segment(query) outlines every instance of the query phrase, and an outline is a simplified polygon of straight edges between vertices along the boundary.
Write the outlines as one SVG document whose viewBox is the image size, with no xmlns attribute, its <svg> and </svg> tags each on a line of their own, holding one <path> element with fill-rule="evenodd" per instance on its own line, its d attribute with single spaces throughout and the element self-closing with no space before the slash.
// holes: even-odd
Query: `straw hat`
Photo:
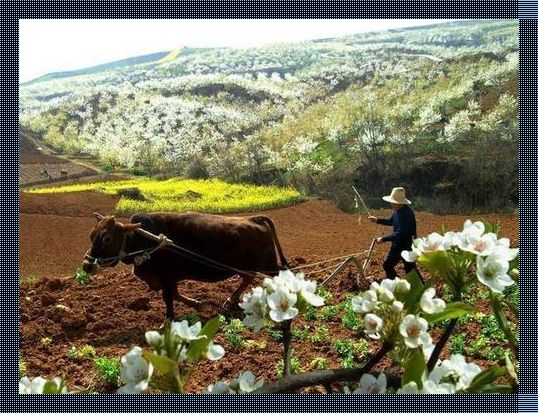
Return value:
<svg viewBox="0 0 538 413">
<path fill-rule="evenodd" d="M 412 203 L 406 198 L 405 189 L 402 187 L 394 187 L 392 190 L 391 194 L 388 196 L 383 196 L 383 200 L 387 202 L 405 205 L 409 205 Z"/>
</svg>

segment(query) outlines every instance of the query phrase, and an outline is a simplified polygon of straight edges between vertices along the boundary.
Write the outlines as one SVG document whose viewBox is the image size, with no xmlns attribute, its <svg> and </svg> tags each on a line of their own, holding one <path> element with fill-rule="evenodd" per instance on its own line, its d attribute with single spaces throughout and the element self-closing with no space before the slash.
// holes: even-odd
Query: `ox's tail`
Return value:
<svg viewBox="0 0 538 413">
<path fill-rule="evenodd" d="M 289 265 L 283 253 L 281 245 L 277 236 L 276 229 L 272 220 L 268 217 L 263 215 L 258 216 L 251 218 L 256 222 L 260 224 L 265 225 L 270 229 L 273 239 L 275 245 L 278 253 L 279 254 L 280 264 L 283 269 L 289 269 Z"/>
</svg>

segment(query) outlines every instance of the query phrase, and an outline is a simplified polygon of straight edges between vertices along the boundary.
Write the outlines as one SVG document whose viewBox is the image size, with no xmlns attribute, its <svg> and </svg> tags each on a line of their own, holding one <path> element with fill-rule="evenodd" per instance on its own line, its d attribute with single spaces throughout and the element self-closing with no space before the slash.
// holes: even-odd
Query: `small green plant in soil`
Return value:
<svg viewBox="0 0 538 413">
<path fill-rule="evenodd" d="M 19 378 L 20 378 L 26 375 L 27 371 L 27 367 L 26 364 L 23 359 L 21 354 L 19 352 Z"/>
<path fill-rule="evenodd" d="M 30 275 L 21 279 L 20 280 L 20 286 L 27 286 L 32 285 L 39 281 L 40 279 L 41 278 L 36 275 Z"/>
<path fill-rule="evenodd" d="M 333 305 L 331 306 L 327 306 L 322 308 L 320 312 L 321 319 L 325 320 L 326 321 L 333 321 L 337 316 L 341 309 L 339 305 Z"/>
<path fill-rule="evenodd" d="M 74 278 L 76 282 L 83 285 L 88 284 L 91 280 L 91 275 L 86 272 L 81 268 L 78 268 L 77 270 Z"/>
<path fill-rule="evenodd" d="M 310 306 L 304 315 L 307 321 L 313 321 L 317 320 L 318 316 L 318 309 L 312 306 Z"/>
<path fill-rule="evenodd" d="M 315 329 L 314 333 L 309 336 L 308 339 L 311 343 L 315 344 L 319 344 L 328 341 L 328 336 L 329 330 L 327 326 L 321 325 Z"/>
<path fill-rule="evenodd" d="M 311 334 L 308 327 L 306 326 L 302 328 L 292 328 L 292 336 L 296 339 L 300 341 L 308 341 L 309 338 Z"/>
<path fill-rule="evenodd" d="M 489 349 L 489 340 L 481 334 L 474 340 L 473 340 L 469 343 L 469 347 L 471 354 L 477 357 L 484 358 L 487 353 Z"/>
<path fill-rule="evenodd" d="M 74 346 L 73 346 L 68 350 L 67 355 L 68 359 L 73 360 L 77 358 L 78 352 L 76 347 Z"/>
<path fill-rule="evenodd" d="M 273 326 L 267 326 L 266 329 L 269 335 L 272 339 L 276 341 L 280 341 L 282 338 L 282 332 L 280 329 L 272 327 Z"/>
<path fill-rule="evenodd" d="M 78 349 L 74 346 L 71 347 L 68 351 L 67 355 L 69 359 L 73 360 L 77 359 L 90 358 L 94 358 L 96 354 L 95 349 L 93 346 L 89 345 L 84 345 L 82 348 Z"/>
<path fill-rule="evenodd" d="M 119 360 L 110 358 L 103 357 L 99 357 L 94 360 L 94 362 L 101 378 L 108 384 L 115 386 L 119 385 L 119 382 L 121 367 Z"/>
<path fill-rule="evenodd" d="M 240 319 L 232 319 L 229 323 L 224 329 L 224 333 L 229 342 L 231 343 L 234 348 L 239 348 L 244 346 L 248 343 L 242 335 L 245 330 L 245 327 Z"/>
<path fill-rule="evenodd" d="M 341 358 L 342 360 L 342 366 L 345 368 L 351 368 L 355 366 L 357 359 L 363 359 L 368 353 L 368 343 L 366 340 L 362 339 L 356 342 L 352 340 L 347 339 L 341 340 L 337 339 L 333 341 L 333 346 Z"/>
<path fill-rule="evenodd" d="M 329 364 L 327 359 L 322 357 L 317 357 L 319 358 L 315 358 L 310 364 L 310 366 L 312 369 L 323 370 L 327 369 L 329 368 Z"/>
<path fill-rule="evenodd" d="M 327 290 L 327 288 L 323 286 L 319 286 L 316 291 L 316 294 L 324 298 L 325 302 L 327 302 L 331 300 L 332 298 L 332 294 L 331 292 Z"/>
<path fill-rule="evenodd" d="M 364 327 L 360 319 L 354 311 L 351 304 L 351 300 L 346 300 L 344 307 L 345 311 L 342 317 L 342 324 L 344 327 L 356 332 L 360 332 L 363 331 Z"/>
<path fill-rule="evenodd" d="M 452 337 L 450 347 L 450 351 L 453 353 L 461 354 L 465 354 L 465 335 L 464 333 L 460 333 Z"/>
<path fill-rule="evenodd" d="M 303 372 L 303 370 L 300 364 L 300 362 L 298 358 L 292 350 L 292 353 L 290 357 L 290 366 L 291 374 L 298 374 Z M 284 378 L 283 377 L 284 359 L 283 361 L 282 359 L 277 362 L 276 367 L 276 374 L 278 379 Z"/>
<path fill-rule="evenodd" d="M 480 322 L 482 326 L 482 334 L 486 337 L 495 341 L 503 343 L 507 341 L 505 336 L 503 332 L 500 328 L 498 323 L 494 315 L 490 315 L 482 318 Z"/>
<path fill-rule="evenodd" d="M 52 338 L 50 337 L 43 337 L 41 340 L 42 345 L 47 346 L 51 344 L 52 340 Z"/>
</svg>

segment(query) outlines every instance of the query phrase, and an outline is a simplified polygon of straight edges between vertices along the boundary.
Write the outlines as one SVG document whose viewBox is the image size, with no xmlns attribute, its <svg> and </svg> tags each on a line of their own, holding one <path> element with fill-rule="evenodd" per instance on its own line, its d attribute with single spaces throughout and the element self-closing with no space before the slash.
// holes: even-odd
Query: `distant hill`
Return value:
<svg viewBox="0 0 538 413">
<path fill-rule="evenodd" d="M 75 70 L 50 73 L 20 84 L 21 86 L 25 85 L 29 85 L 40 82 L 69 77 L 88 74 L 94 74 L 99 72 L 131 66 L 146 63 L 156 62 L 170 54 L 169 50 L 150 54 L 133 57 L 112 62 Z"/>
</svg>

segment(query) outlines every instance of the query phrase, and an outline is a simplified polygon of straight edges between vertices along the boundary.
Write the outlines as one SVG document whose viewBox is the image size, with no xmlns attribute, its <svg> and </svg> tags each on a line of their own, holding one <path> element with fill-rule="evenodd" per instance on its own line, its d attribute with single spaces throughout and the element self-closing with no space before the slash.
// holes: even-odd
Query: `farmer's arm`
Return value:
<svg viewBox="0 0 538 413">
<path fill-rule="evenodd" d="M 379 224 L 387 226 L 391 226 L 393 223 L 393 216 L 388 217 L 390 218 L 376 218 L 376 223 Z"/>
<path fill-rule="evenodd" d="M 412 237 L 414 233 L 414 217 L 410 214 L 403 214 L 398 217 L 398 224 L 393 233 L 389 235 L 382 237 L 382 241 L 389 241 L 397 243 L 403 239 L 408 237 Z"/>
</svg>

